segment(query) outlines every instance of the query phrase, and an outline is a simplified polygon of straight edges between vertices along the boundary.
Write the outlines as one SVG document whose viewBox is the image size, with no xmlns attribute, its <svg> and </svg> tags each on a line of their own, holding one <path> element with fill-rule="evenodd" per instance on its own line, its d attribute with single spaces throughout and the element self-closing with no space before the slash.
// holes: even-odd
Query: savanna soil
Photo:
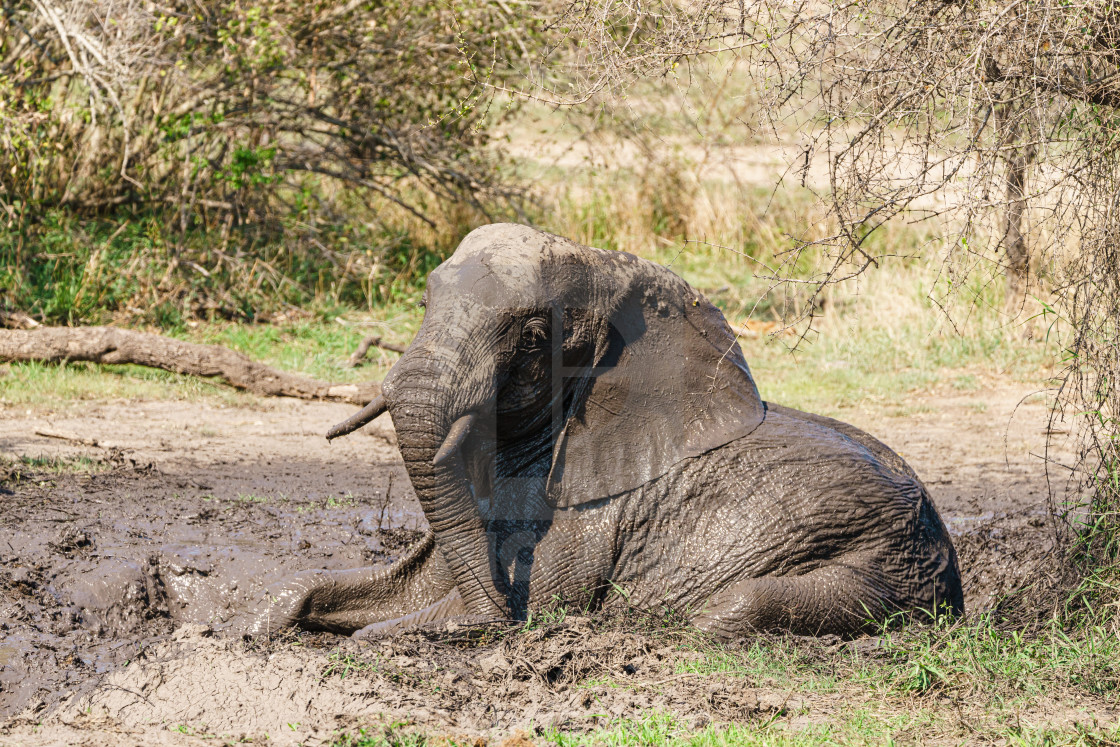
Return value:
<svg viewBox="0 0 1120 747">
<path fill-rule="evenodd" d="M 415 632 L 389 640 L 360 642 L 328 634 L 304 633 L 270 641 L 243 641 L 233 634 L 267 585 L 302 568 L 340 569 L 392 562 L 426 525 L 404 474 L 388 418 L 329 446 L 322 434 L 354 409 L 349 406 L 273 399 L 244 408 L 194 402 L 72 403 L 57 411 L 6 408 L 0 415 L 0 447 L 6 471 L 0 499 L 0 720 L 0 744 L 180 744 L 208 738 L 266 740 L 271 744 L 330 742 L 339 731 L 400 720 L 434 734 L 498 737 L 549 727 L 579 732 L 611 718 L 659 708 L 692 724 L 757 719 L 827 718 L 831 695 L 808 699 L 716 674 L 700 677 L 680 674 L 690 655 L 679 643 L 689 632 L 647 635 L 645 617 L 577 617 L 516 632 L 502 626 L 472 631 Z M 1043 454 L 1048 412 L 1039 402 L 1019 403 L 1026 391 L 1005 385 L 963 393 L 951 390 L 915 395 L 901 411 L 878 406 L 842 414 L 898 450 L 924 478 L 954 536 L 964 574 L 967 607 L 976 613 L 1027 576 L 1052 545 Z M 632 677 L 633 687 L 595 685 L 617 677 Z"/>
</svg>

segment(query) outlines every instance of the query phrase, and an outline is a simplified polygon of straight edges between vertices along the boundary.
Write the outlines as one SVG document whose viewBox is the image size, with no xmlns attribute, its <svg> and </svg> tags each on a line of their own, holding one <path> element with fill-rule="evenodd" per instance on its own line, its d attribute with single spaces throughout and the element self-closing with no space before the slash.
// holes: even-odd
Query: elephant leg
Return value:
<svg viewBox="0 0 1120 747">
<path fill-rule="evenodd" d="M 725 638 L 732 638 L 760 631 L 788 631 L 795 634 L 816 636 L 825 634 L 854 635 L 873 626 L 874 621 L 882 621 L 898 609 L 889 588 L 866 570 L 836 563 L 798 576 L 768 576 L 742 580 L 714 595 L 692 621 L 700 628 Z"/>
<path fill-rule="evenodd" d="M 311 630 L 324 630 L 348 634 L 379 622 L 401 619 L 444 603 L 444 609 L 453 610 L 454 606 L 445 600 L 458 595 L 453 578 L 435 544 L 433 535 L 429 533 L 394 564 L 385 569 L 366 568 L 342 571 L 305 571 L 269 587 L 265 592 L 263 606 L 254 615 L 246 631 L 248 635 L 261 635 L 296 626 Z"/>
</svg>

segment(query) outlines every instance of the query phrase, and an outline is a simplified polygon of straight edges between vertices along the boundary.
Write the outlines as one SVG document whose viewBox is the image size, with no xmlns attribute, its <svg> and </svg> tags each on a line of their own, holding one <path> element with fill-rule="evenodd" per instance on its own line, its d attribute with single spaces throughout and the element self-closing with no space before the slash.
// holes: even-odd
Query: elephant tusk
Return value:
<svg viewBox="0 0 1120 747">
<path fill-rule="evenodd" d="M 447 435 L 432 461 L 433 466 L 440 466 L 454 453 L 459 450 L 466 437 L 472 428 L 477 417 L 477 413 L 470 412 L 456 420 L 451 427 Z"/>
<path fill-rule="evenodd" d="M 342 422 L 332 427 L 326 435 L 328 442 L 338 437 L 346 435 L 358 429 L 372 421 L 386 411 L 387 406 L 383 396 L 378 396 L 362 409 Z"/>
</svg>

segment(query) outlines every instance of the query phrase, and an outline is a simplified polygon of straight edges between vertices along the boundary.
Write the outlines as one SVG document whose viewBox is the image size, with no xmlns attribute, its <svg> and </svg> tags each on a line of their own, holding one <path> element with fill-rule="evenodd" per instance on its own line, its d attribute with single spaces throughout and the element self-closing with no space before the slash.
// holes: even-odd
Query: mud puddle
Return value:
<svg viewBox="0 0 1120 747">
<path fill-rule="evenodd" d="M 204 624 L 220 631 L 268 584 L 307 567 L 343 569 L 389 562 L 417 537 L 418 515 L 399 510 L 406 499 L 387 494 L 399 504 L 391 508 L 383 490 L 336 493 L 276 480 L 269 490 L 248 487 L 263 480 L 250 466 L 218 464 L 215 473 L 197 472 L 189 476 L 165 474 L 154 468 L 132 469 L 116 468 L 101 474 L 20 474 L 8 481 L 0 518 L 5 530 L 0 550 L 0 587 L 4 640 L 0 647 L 0 713 L 50 706 L 63 691 L 126 660 L 184 623 Z M 232 486 L 219 475 L 223 469 L 240 474 Z M 292 469 L 313 474 L 312 466 L 289 462 Z"/>
<path fill-rule="evenodd" d="M 329 448 L 321 434 L 351 411 L 345 406 L 292 402 L 263 403 L 255 409 L 155 402 L 97 405 L 80 412 L 5 411 L 0 419 L 0 454 L 6 471 L 0 501 L 0 718 L 19 717 L 0 732 L 21 735 L 19 743 L 66 743 L 115 744 L 121 735 L 165 738 L 171 728 L 181 740 L 215 734 L 230 739 L 268 736 L 269 743 L 328 742 L 334 730 L 365 721 L 398 717 L 463 733 L 510 733 L 528 725 L 591 728 L 599 716 L 661 707 L 690 720 L 766 717 L 786 707 L 772 693 L 722 694 L 743 684 L 685 677 L 646 638 L 578 619 L 516 641 L 531 652 L 502 648 L 500 630 L 480 649 L 477 640 L 435 644 L 418 633 L 363 648 L 339 636 L 306 634 L 272 648 L 244 644 L 222 633 L 267 584 L 306 568 L 342 569 L 392 562 L 425 526 L 395 448 L 387 421 Z M 1024 577 L 1052 544 L 1043 461 L 1045 410 L 1039 405 L 1016 408 L 1021 393 L 1011 390 L 927 397 L 928 412 L 904 418 L 873 412 L 841 415 L 898 449 L 925 479 L 954 536 L 965 577 L 967 606 L 975 612 Z M 649 682 L 670 678 L 672 688 L 594 693 L 571 684 L 627 669 L 647 671 Z M 45 718 L 50 730 L 18 731 Z M 365 677 L 329 676 L 351 668 Z M 988 408 L 978 413 L 974 402 L 982 396 Z"/>
</svg>

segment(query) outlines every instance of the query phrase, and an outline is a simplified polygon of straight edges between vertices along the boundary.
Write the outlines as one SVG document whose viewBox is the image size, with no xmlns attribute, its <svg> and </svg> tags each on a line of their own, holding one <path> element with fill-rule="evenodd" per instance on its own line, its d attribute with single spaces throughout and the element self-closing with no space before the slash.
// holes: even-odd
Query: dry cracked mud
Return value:
<svg viewBox="0 0 1120 747">
<path fill-rule="evenodd" d="M 680 674 L 681 649 L 636 629 L 634 619 L 573 617 L 512 635 L 502 626 L 470 631 L 419 631 L 379 641 L 359 642 L 328 634 L 302 634 L 277 641 L 243 641 L 228 632 L 266 585 L 308 567 L 338 569 L 392 562 L 426 526 L 403 469 L 387 417 L 349 438 L 328 445 L 322 434 L 353 410 L 345 405 L 276 400 L 239 407 L 194 402 L 70 403 L 55 411 L 7 407 L 0 412 L 0 452 L 6 472 L 0 490 L 0 744 L 182 744 L 267 738 L 269 744 L 329 742 L 336 730 L 401 719 L 442 733 L 508 737 L 531 728 L 586 729 L 609 717 L 659 708 L 695 724 L 803 713 L 790 694 L 748 687 L 739 679 Z M 1053 543 L 1047 491 L 1062 487 L 1060 469 L 1045 470 L 1047 409 L 1012 385 L 986 390 L 919 394 L 905 415 L 874 407 L 841 415 L 898 450 L 925 480 L 954 536 L 965 578 L 966 605 L 975 612 L 1031 574 Z M 634 677 L 635 688 L 595 687 L 596 678 Z M 827 713 L 824 700 L 808 709 Z"/>
</svg>

